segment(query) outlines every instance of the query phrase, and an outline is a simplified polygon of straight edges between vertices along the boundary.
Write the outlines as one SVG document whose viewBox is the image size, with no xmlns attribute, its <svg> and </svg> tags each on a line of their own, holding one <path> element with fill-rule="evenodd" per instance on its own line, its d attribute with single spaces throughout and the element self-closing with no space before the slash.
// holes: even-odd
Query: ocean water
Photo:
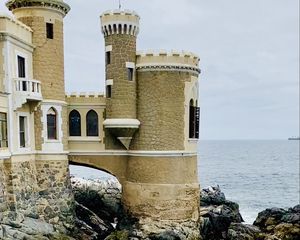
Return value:
<svg viewBox="0 0 300 240">
<path fill-rule="evenodd" d="M 299 141 L 275 140 L 274 141 L 264 140 L 257 141 L 251 140 L 236 140 L 232 141 L 200 141 L 198 148 L 198 170 L 200 183 L 202 188 L 214 185 L 219 185 L 224 193 L 227 199 L 236 202 L 240 205 L 240 211 L 246 223 L 253 223 L 258 213 L 266 208 L 277 207 L 288 208 L 300 203 L 299 182 L 299 170 L 300 166 L 299 157 Z M 93 179 L 98 178 L 107 178 L 112 176 L 100 171 L 88 168 L 75 166 L 70 166 L 71 174 L 80 177 Z"/>
</svg>

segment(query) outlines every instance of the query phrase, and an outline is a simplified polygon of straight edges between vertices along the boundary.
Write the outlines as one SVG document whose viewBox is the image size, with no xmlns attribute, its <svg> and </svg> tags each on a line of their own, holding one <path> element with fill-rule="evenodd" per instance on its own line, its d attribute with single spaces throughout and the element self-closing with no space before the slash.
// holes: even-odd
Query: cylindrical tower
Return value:
<svg viewBox="0 0 300 240">
<path fill-rule="evenodd" d="M 137 108 L 138 118 L 141 123 L 139 130 L 135 135 L 131 145 L 131 150 L 127 165 L 127 180 L 123 185 L 123 198 L 124 204 L 135 216 L 148 217 L 157 221 L 166 220 L 178 222 L 185 221 L 192 221 L 196 227 L 199 216 L 199 188 L 197 168 L 197 135 L 189 136 L 190 124 L 196 130 L 196 123 L 194 113 L 190 114 L 189 102 L 198 100 L 198 76 L 200 72 L 198 64 L 199 58 L 193 54 L 185 52 L 161 52 L 138 53 L 136 63 L 138 84 L 137 93 Z M 193 119 L 189 118 L 191 114 Z"/>
<path fill-rule="evenodd" d="M 39 105 L 34 111 L 34 123 L 35 141 L 37 153 L 35 156 L 36 173 L 39 192 L 36 205 L 38 213 L 46 220 L 51 220 L 55 215 L 60 217 L 59 221 L 72 223 L 72 194 L 70 185 L 67 149 L 68 144 L 67 140 L 68 136 L 67 127 L 67 106 L 65 99 L 64 64 L 63 23 L 63 19 L 70 9 L 68 5 L 61 0 L 10 0 L 5 4 L 12 12 L 18 20 L 29 26 L 32 30 L 32 42 L 34 46 L 33 57 L 33 77 L 41 82 L 41 90 L 43 99 Z M 45 202 L 48 202 L 48 210 L 44 211 Z M 68 213 L 66 209 L 70 210 Z"/>
<path fill-rule="evenodd" d="M 106 130 L 106 148 L 118 148 L 122 147 L 113 140 L 117 139 L 123 144 L 123 148 L 129 148 L 130 142 L 133 134 L 139 125 L 139 121 L 136 118 L 136 71 L 135 67 L 136 59 L 136 38 L 139 31 L 139 20 L 140 18 L 135 12 L 126 10 L 105 11 L 101 16 L 101 25 L 105 40 L 106 74 L 106 119 L 104 123 Z"/>
</svg>

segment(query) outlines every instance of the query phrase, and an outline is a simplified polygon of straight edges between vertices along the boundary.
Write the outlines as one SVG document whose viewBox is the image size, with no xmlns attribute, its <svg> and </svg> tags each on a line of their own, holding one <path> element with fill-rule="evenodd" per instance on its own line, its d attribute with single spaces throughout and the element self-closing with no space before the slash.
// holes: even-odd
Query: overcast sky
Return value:
<svg viewBox="0 0 300 240">
<path fill-rule="evenodd" d="M 299 134 L 299 0 L 293 0 L 157 0 L 123 0 L 123 8 L 135 10 L 141 16 L 140 33 L 138 37 L 138 50 L 149 49 L 185 50 L 194 52 L 200 56 L 202 73 L 200 77 L 201 127 L 201 139 L 285 139 L 290 136 Z M 100 28 L 99 16 L 103 11 L 118 8 L 118 0 L 67 0 L 72 9 L 65 19 L 65 66 L 66 88 L 67 92 L 76 91 L 104 91 L 104 43 Z M 6 11 L 3 0 L 1 0 L 0 11 Z"/>
</svg>

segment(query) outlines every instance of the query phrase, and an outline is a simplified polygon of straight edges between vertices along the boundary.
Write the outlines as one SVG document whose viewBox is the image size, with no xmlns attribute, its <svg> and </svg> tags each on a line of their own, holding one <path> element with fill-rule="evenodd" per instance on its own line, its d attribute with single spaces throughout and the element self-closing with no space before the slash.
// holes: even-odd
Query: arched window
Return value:
<svg viewBox="0 0 300 240">
<path fill-rule="evenodd" d="M 98 136 L 98 117 L 97 113 L 93 110 L 91 110 L 87 113 L 86 118 L 86 124 L 87 136 Z"/>
<path fill-rule="evenodd" d="M 47 133 L 48 139 L 57 139 L 57 114 L 55 109 L 54 108 L 50 108 L 47 113 Z"/>
<path fill-rule="evenodd" d="M 69 115 L 69 135 L 72 136 L 81 136 L 81 118 L 80 113 L 76 110 L 72 110 Z"/>
<path fill-rule="evenodd" d="M 189 109 L 189 138 L 195 138 L 195 111 L 193 99 L 190 100 Z"/>
</svg>

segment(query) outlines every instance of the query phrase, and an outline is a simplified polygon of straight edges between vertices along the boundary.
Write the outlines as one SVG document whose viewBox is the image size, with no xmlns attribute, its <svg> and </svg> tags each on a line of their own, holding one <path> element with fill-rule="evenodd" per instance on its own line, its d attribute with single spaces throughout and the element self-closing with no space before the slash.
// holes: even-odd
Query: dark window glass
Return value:
<svg viewBox="0 0 300 240">
<path fill-rule="evenodd" d="M 86 122 L 87 136 L 98 136 L 98 117 L 97 113 L 93 110 L 91 110 L 87 113 L 86 118 Z"/>
<path fill-rule="evenodd" d="M 106 88 L 106 96 L 107 98 L 111 98 L 112 94 L 112 86 L 111 85 L 107 85 Z"/>
<path fill-rule="evenodd" d="M 25 58 L 21 57 L 22 56 L 17 56 L 18 62 L 18 77 L 21 78 L 25 78 Z"/>
<path fill-rule="evenodd" d="M 52 108 L 48 111 L 47 116 L 47 129 L 48 139 L 57 139 L 56 120 L 56 111 Z"/>
<path fill-rule="evenodd" d="M 189 112 L 189 138 L 195 138 L 195 109 L 193 105 L 193 100 L 190 101 Z"/>
<path fill-rule="evenodd" d="M 111 52 L 109 51 L 107 52 L 106 53 L 106 65 L 110 64 L 111 62 Z"/>
<path fill-rule="evenodd" d="M 8 147 L 7 130 L 7 117 L 6 113 L 0 113 L 0 148 L 6 148 Z"/>
<path fill-rule="evenodd" d="M 129 81 L 133 81 L 133 68 L 127 68 L 128 79 Z"/>
<path fill-rule="evenodd" d="M 49 39 L 53 39 L 54 34 L 53 31 L 53 24 L 51 23 L 46 23 L 46 30 L 47 38 Z"/>
<path fill-rule="evenodd" d="M 79 112 L 75 110 L 72 110 L 69 115 L 69 132 L 70 136 L 81 136 L 81 118 Z"/>
<path fill-rule="evenodd" d="M 25 148 L 26 145 L 25 140 L 26 142 L 25 137 L 25 117 L 21 116 L 19 118 L 19 132 L 20 142 L 20 146 L 21 148 Z"/>
<path fill-rule="evenodd" d="M 200 121 L 200 107 L 195 107 L 195 138 L 199 139 L 199 135 Z"/>
</svg>

